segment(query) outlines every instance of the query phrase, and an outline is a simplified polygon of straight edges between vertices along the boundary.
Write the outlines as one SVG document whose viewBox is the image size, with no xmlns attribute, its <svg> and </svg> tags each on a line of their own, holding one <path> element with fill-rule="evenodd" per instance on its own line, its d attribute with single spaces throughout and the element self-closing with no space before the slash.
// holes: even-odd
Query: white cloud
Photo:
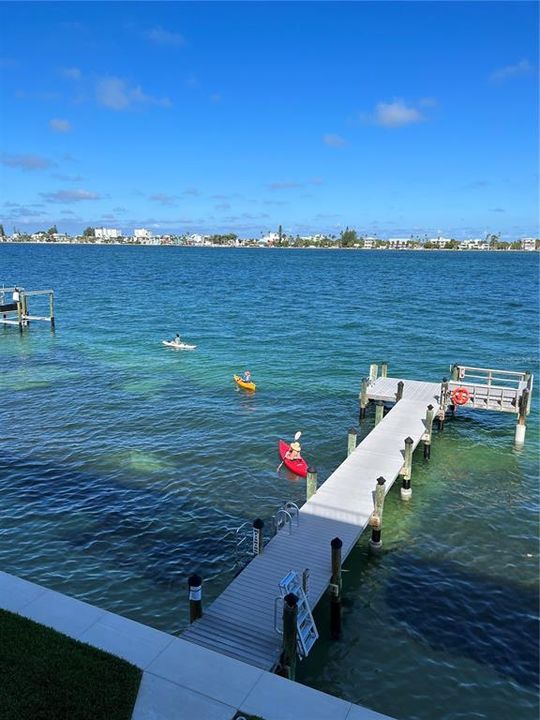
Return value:
<svg viewBox="0 0 540 720">
<path fill-rule="evenodd" d="M 55 166 L 56 163 L 42 156 L 31 154 L 17 154 L 13 155 L 7 154 L 2 154 L 0 161 L 3 165 L 15 168 L 19 168 L 25 171 L 43 170 Z"/>
<path fill-rule="evenodd" d="M 340 136 L 336 134 L 325 134 L 323 137 L 323 142 L 327 145 L 331 147 L 337 148 L 342 147 L 347 144 L 346 140 Z"/>
<path fill-rule="evenodd" d="M 147 31 L 146 36 L 150 41 L 156 44 L 166 46 L 181 46 L 185 45 L 185 38 L 179 33 L 169 31 L 159 26 L 157 26 Z"/>
<path fill-rule="evenodd" d="M 289 189 L 293 189 L 303 187 L 303 183 L 301 183 L 290 181 L 285 181 L 283 182 L 273 182 L 268 185 L 269 189 L 274 190 Z"/>
<path fill-rule="evenodd" d="M 421 98 L 418 102 L 418 105 L 422 107 L 434 107 L 438 104 L 436 99 L 432 97 L 423 97 L 425 98 Z"/>
<path fill-rule="evenodd" d="M 96 87 L 96 97 L 99 104 L 114 110 L 125 110 L 135 105 L 154 105 L 164 107 L 171 107 L 171 102 L 169 98 L 158 98 L 145 94 L 140 86 L 131 87 L 125 80 L 114 76 L 107 76 L 98 80 Z"/>
<path fill-rule="evenodd" d="M 72 127 L 69 121 L 61 119 L 56 118 L 49 121 L 49 125 L 52 130 L 59 133 L 67 133 L 71 131 Z"/>
<path fill-rule="evenodd" d="M 79 182 L 85 179 L 80 175 L 69 175 L 61 173 L 56 173 L 51 176 L 57 179 L 66 182 Z"/>
<path fill-rule="evenodd" d="M 75 67 L 70 68 L 62 68 L 61 73 L 64 77 L 68 79 L 77 80 L 81 79 L 82 74 L 80 69 Z"/>
<path fill-rule="evenodd" d="M 496 82 L 502 82 L 512 77 L 519 76 L 531 73 L 533 71 L 533 67 L 526 58 L 521 60 L 521 61 L 513 65 L 509 65 L 501 68 L 493 72 L 490 77 L 491 81 Z"/>
<path fill-rule="evenodd" d="M 408 106 L 403 100 L 397 99 L 390 103 L 381 102 L 376 105 L 372 119 L 375 124 L 387 127 L 398 127 L 421 122 L 425 119 L 418 109 L 412 106 Z"/>
<path fill-rule="evenodd" d="M 98 200 L 102 197 L 97 193 L 84 190 L 59 190 L 61 191 L 46 193 L 39 193 L 43 198 L 49 202 L 68 204 L 69 203 L 74 203 L 86 200 Z"/>
<path fill-rule="evenodd" d="M 165 193 L 155 193 L 157 194 L 150 195 L 149 198 L 151 201 L 159 203 L 163 205 L 169 206 L 173 206 L 177 204 L 178 198 L 173 195 L 169 195 Z"/>
</svg>

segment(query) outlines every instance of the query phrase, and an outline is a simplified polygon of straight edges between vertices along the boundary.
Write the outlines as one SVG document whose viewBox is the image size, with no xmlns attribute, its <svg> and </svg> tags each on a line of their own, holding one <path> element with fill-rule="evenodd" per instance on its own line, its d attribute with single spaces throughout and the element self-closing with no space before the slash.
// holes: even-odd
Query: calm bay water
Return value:
<svg viewBox="0 0 540 720">
<path fill-rule="evenodd" d="M 345 457 L 347 429 L 357 421 L 359 381 L 372 361 L 388 360 L 390 376 L 439 381 L 451 362 L 536 372 L 538 360 L 538 254 L 425 253 L 0 245 L 0 283 L 56 291 L 57 332 L 38 322 L 21 336 L 16 328 L 0 329 L 0 568 L 170 632 L 181 632 L 187 621 L 186 577 L 195 570 L 205 577 L 205 602 L 210 603 L 234 576 L 234 542 L 229 530 L 259 515 L 268 522 L 283 498 L 304 502 L 305 484 L 277 475 L 277 438 L 303 430 L 303 449 L 324 480 Z M 344 640 L 329 642 L 325 601 L 315 614 L 322 638 L 298 672 L 302 682 L 404 720 L 455 720 L 463 718 L 534 720 L 538 717 L 538 399 L 535 391 L 524 450 L 513 449 L 514 417 L 504 414 L 462 411 L 434 441 L 431 463 L 426 464 L 418 451 L 413 462 L 413 500 L 403 505 L 395 488 L 385 503 L 384 554 L 376 559 L 368 555 L 366 534 L 348 559 L 344 581 Z M 231 375 L 249 367 L 259 388 L 253 397 L 236 391 Z M 159 341 L 178 333 L 199 347 L 192 353 L 165 349 Z M 40 314 L 39 299 L 30 308 Z"/>
</svg>

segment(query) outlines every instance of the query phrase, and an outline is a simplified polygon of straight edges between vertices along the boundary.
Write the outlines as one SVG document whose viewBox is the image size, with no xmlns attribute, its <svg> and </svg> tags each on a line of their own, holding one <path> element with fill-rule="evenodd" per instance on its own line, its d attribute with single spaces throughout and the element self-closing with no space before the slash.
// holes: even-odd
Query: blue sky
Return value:
<svg viewBox="0 0 540 720">
<path fill-rule="evenodd" d="M 56 223 L 61 231 L 78 232 L 88 225 L 119 227 L 128 234 L 137 226 L 160 232 L 235 232 L 246 238 L 282 226 L 291 233 L 338 232 L 346 226 L 383 237 L 439 232 L 459 238 L 500 231 L 506 239 L 538 233 L 538 5 L 518 2 L 241 2 L 187 3 L 101 2 L 29 3 L 0 3 L 2 42 L 0 49 L 0 220 L 6 229 L 39 230 Z"/>
</svg>

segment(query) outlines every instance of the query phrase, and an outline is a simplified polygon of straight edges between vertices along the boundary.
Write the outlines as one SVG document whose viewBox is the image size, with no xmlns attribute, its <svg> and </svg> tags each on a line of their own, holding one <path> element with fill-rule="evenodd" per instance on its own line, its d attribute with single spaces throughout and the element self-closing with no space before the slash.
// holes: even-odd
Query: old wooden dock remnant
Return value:
<svg viewBox="0 0 540 720">
<path fill-rule="evenodd" d="M 288 620 L 296 601 L 279 593 L 284 578 L 293 576 L 304 579 L 304 591 L 310 608 L 314 608 L 324 593 L 331 591 L 332 635 L 339 636 L 341 607 L 341 575 L 335 563 L 343 563 L 368 524 L 372 530 L 370 546 L 374 551 L 382 548 L 382 518 L 384 498 L 398 477 L 402 479 L 401 494 L 404 500 L 410 497 L 413 452 L 421 441 L 424 446 L 424 458 L 430 457 L 434 417 L 444 418 L 456 398 L 468 400 L 464 404 L 471 408 L 514 412 L 518 417 L 518 425 L 523 428 L 530 405 L 533 379 L 531 374 L 453 365 L 451 381 L 427 382 L 388 377 L 386 362 L 379 378 L 376 365 L 370 367 L 370 377 L 362 380 L 360 398 L 361 418 L 365 417 L 369 403 L 377 403 L 376 424 L 372 431 L 356 446 L 356 433 L 349 431 L 344 462 L 317 488 L 314 469 L 310 469 L 311 478 L 307 491 L 307 501 L 296 513 L 296 525 L 291 513 L 280 510 L 281 516 L 289 519 L 251 560 L 207 610 L 182 634 L 185 639 L 267 670 L 291 670 L 291 628 L 280 626 L 280 615 Z M 516 442 L 523 442 L 524 430 L 516 434 Z M 385 405 L 393 406 L 384 416 L 380 408 Z M 455 390 L 464 388 L 467 393 L 455 394 Z M 303 632 L 299 615 L 298 632 Z M 285 643 L 281 640 L 285 629 Z"/>
<path fill-rule="evenodd" d="M 20 331 L 29 326 L 31 321 L 46 321 L 50 323 L 52 331 L 55 327 L 54 302 L 54 290 L 40 290 L 28 291 L 21 287 L 16 287 L 8 288 L 2 287 L 0 290 L 0 323 L 4 325 L 17 325 Z M 48 303 L 49 315 L 32 315 L 29 308 L 29 298 L 37 296 L 48 296 Z"/>
</svg>

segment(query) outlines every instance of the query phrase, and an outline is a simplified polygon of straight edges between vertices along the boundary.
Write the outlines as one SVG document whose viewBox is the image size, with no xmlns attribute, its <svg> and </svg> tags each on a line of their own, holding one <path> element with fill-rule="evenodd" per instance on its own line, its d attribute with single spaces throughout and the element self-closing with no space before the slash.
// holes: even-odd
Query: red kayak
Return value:
<svg viewBox="0 0 540 720">
<path fill-rule="evenodd" d="M 302 457 L 295 460 L 290 460 L 285 457 L 291 446 L 281 439 L 280 439 L 278 444 L 279 454 L 285 466 L 293 473 L 301 477 L 306 477 L 308 469 L 308 465 Z"/>
</svg>

